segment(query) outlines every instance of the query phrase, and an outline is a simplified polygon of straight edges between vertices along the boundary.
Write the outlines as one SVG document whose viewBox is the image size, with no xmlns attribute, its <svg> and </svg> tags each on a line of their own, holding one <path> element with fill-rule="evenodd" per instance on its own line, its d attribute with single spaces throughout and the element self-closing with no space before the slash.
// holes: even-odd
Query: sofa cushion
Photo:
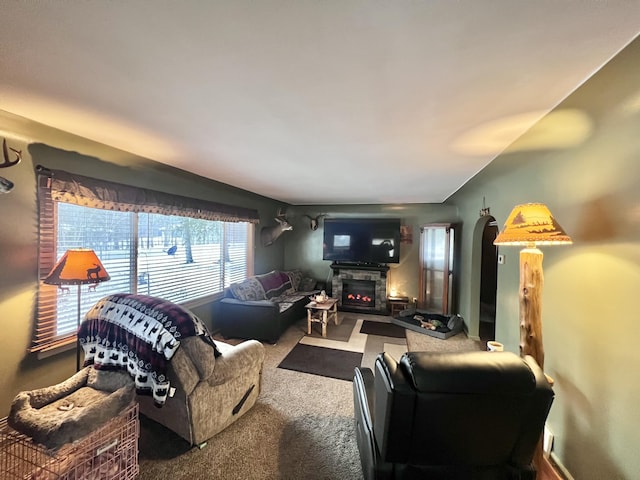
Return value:
<svg viewBox="0 0 640 480">
<path fill-rule="evenodd" d="M 277 271 L 273 271 L 266 274 L 260 275 L 256 275 L 255 277 L 262 286 L 264 290 L 266 299 L 272 299 L 281 295 L 286 292 L 291 290 L 292 286 L 289 277 L 285 272 Z"/>
<path fill-rule="evenodd" d="M 232 284 L 228 287 L 234 298 L 241 301 L 264 300 L 266 299 L 265 291 L 261 283 L 255 277 L 251 277 L 241 282 Z"/>
</svg>

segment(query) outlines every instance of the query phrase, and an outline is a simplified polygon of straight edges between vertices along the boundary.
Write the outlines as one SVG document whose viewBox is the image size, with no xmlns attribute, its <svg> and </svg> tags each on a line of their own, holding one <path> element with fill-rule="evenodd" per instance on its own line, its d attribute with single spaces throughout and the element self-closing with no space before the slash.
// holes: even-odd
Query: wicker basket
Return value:
<svg viewBox="0 0 640 480">
<path fill-rule="evenodd" d="M 139 434 L 138 405 L 134 402 L 119 415 L 81 439 L 65 445 L 54 451 L 34 442 L 31 438 L 14 430 L 8 426 L 5 419 L 0 420 L 0 479 L 65 480 L 80 480 L 134 479 L 139 472 L 138 459 L 138 440 Z"/>
</svg>

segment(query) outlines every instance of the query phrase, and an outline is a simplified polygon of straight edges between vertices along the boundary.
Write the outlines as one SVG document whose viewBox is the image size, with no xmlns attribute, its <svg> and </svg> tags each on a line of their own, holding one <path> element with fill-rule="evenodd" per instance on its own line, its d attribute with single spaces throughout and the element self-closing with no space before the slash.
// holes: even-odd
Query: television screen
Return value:
<svg viewBox="0 0 640 480">
<path fill-rule="evenodd" d="M 352 219 L 325 219 L 324 226 L 323 259 L 337 262 L 358 263 L 399 263 L 400 219 Z"/>
</svg>

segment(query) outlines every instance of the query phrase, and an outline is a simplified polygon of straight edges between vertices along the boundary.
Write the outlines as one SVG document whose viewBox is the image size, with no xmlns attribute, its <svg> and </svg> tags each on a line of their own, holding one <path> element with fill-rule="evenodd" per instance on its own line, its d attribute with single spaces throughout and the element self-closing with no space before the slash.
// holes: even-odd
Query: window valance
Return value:
<svg viewBox="0 0 640 480">
<path fill-rule="evenodd" d="M 257 210 L 234 206 L 203 200 L 101 180 L 74 174 L 60 170 L 51 170 L 38 165 L 38 173 L 45 179 L 53 200 L 89 207 L 120 211 L 152 213 L 168 215 L 177 215 L 200 219 L 215 221 L 259 223 L 259 216 Z"/>
</svg>

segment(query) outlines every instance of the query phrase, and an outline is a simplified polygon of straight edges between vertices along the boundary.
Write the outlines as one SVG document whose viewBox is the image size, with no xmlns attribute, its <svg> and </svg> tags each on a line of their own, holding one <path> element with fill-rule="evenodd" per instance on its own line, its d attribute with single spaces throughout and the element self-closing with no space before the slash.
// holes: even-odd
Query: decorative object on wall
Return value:
<svg viewBox="0 0 640 480">
<path fill-rule="evenodd" d="M 286 218 L 286 214 L 279 209 L 278 215 L 274 218 L 278 223 L 278 225 L 270 227 L 263 227 L 261 230 L 261 243 L 263 247 L 270 246 L 281 236 L 284 231 L 288 231 L 293 230 L 293 226 L 290 224 Z"/>
<path fill-rule="evenodd" d="M 3 177 L 0 177 L 0 193 L 8 193 L 13 189 L 14 185 L 11 181 Z"/>
<path fill-rule="evenodd" d="M 321 214 L 315 217 L 315 218 L 305 214 L 303 216 L 309 219 L 310 223 L 310 228 L 312 231 L 316 231 L 318 229 L 320 220 L 324 217 L 328 215 L 324 214 Z"/>
<path fill-rule="evenodd" d="M 485 206 L 485 197 L 483 197 L 483 206 L 479 213 L 480 215 L 480 217 L 482 217 L 490 215 L 490 208 Z"/>
<path fill-rule="evenodd" d="M 542 338 L 541 306 L 543 282 L 543 271 L 542 267 L 543 253 L 535 246 L 540 245 L 554 245 L 571 244 L 572 240 L 556 221 L 546 205 L 539 203 L 530 203 L 515 206 L 507 219 L 502 230 L 494 241 L 494 245 L 522 245 L 526 247 L 520 251 L 520 281 L 519 285 L 520 311 L 520 354 L 533 356 L 542 369 L 544 367 L 544 352 Z"/>
<path fill-rule="evenodd" d="M 43 282 L 52 285 L 77 285 L 77 325 L 80 326 L 81 318 L 81 285 L 88 284 L 95 290 L 95 285 L 101 282 L 108 281 L 110 277 L 99 259 L 92 249 L 69 249 L 65 253 L 55 265 Z M 76 370 L 80 371 L 80 344 L 78 340 L 76 350 Z"/>
<path fill-rule="evenodd" d="M 22 151 L 12 148 L 7 145 L 6 139 L 3 139 L 3 163 L 0 164 L 0 168 L 5 168 L 10 167 L 16 165 L 21 161 L 22 157 Z M 0 193 L 9 193 L 13 189 L 14 185 L 11 181 L 3 177 L 0 177 Z M 16 155 L 14 160 L 11 160 L 11 156 L 9 150 L 10 150 Z"/>
<path fill-rule="evenodd" d="M 4 160 L 2 164 L 0 164 L 0 168 L 5 168 L 10 167 L 16 165 L 21 161 L 22 157 L 22 151 L 12 148 L 7 145 L 6 139 L 3 139 L 3 154 Z M 16 154 L 15 160 L 11 160 L 9 150 Z"/>
<path fill-rule="evenodd" d="M 413 238 L 412 230 L 412 226 L 410 225 L 401 225 L 400 228 L 400 243 L 403 244 L 412 244 Z"/>
</svg>

